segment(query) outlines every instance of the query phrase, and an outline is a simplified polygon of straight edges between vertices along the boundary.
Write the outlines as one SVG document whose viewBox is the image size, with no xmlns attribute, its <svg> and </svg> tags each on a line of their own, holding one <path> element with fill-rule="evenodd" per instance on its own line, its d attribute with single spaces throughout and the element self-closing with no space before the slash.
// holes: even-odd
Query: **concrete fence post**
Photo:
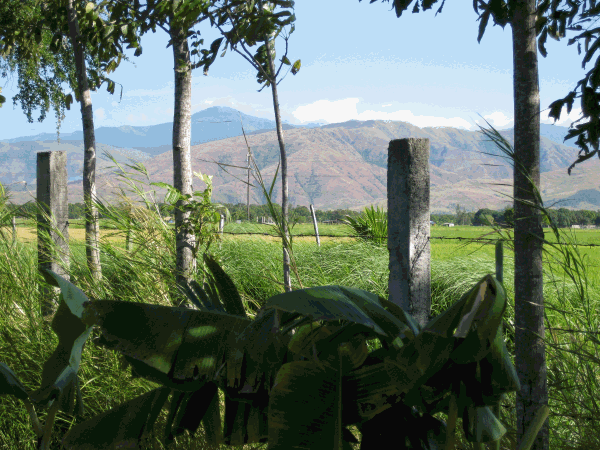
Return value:
<svg viewBox="0 0 600 450">
<path fill-rule="evenodd" d="M 312 217 L 314 227 L 315 231 L 317 245 L 320 247 L 320 239 L 318 229 L 317 220 L 316 218 L 314 206 L 311 204 L 310 205 L 310 210 Z"/>
<path fill-rule="evenodd" d="M 503 242 L 500 240 L 498 240 L 495 247 L 495 253 L 496 275 L 496 279 L 501 283 L 503 283 L 503 272 L 504 274 L 503 265 Z"/>
<path fill-rule="evenodd" d="M 410 313 L 423 327 L 430 319 L 431 308 L 430 259 L 430 212 L 429 139 L 408 138 L 390 141 L 388 151 L 387 194 L 388 200 L 388 224 L 389 276 L 389 300 Z"/>
<path fill-rule="evenodd" d="M 38 253 L 38 270 L 48 269 L 60 275 L 68 280 L 69 256 L 68 204 L 67 187 L 67 154 L 63 151 L 37 153 L 37 201 L 40 208 L 37 215 Z M 52 320 L 58 304 L 59 289 L 44 285 L 40 285 L 40 292 L 42 315 L 45 320 Z"/>
</svg>

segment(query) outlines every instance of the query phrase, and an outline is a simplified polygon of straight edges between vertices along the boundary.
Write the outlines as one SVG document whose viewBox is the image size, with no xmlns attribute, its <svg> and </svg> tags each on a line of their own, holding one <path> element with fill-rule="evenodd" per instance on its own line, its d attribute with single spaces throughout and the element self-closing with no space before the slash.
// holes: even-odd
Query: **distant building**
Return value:
<svg viewBox="0 0 600 450">
<path fill-rule="evenodd" d="M 452 223 L 444 223 L 443 226 L 452 227 L 456 226 Z"/>
<path fill-rule="evenodd" d="M 579 225 L 571 225 L 571 228 L 575 229 L 579 229 L 582 227 Z"/>
<path fill-rule="evenodd" d="M 262 224 L 267 224 L 274 225 L 275 223 L 271 217 L 257 217 L 257 221 Z"/>
</svg>

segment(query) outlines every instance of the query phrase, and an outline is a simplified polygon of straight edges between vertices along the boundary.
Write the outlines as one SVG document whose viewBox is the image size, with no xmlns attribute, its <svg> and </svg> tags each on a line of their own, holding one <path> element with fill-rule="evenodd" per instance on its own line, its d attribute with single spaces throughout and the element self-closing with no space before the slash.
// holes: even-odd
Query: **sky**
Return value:
<svg viewBox="0 0 600 450">
<path fill-rule="evenodd" d="M 313 122 L 337 123 L 352 120 L 388 120 L 408 122 L 419 127 L 452 127 L 478 131 L 477 123 L 485 125 L 479 114 L 497 128 L 513 127 L 512 39 L 510 24 L 503 29 L 490 20 L 481 42 L 477 42 L 479 21 L 470 1 L 447 0 L 442 12 L 436 15 L 441 0 L 430 10 L 413 15 L 410 9 L 397 19 L 390 3 L 352 0 L 298 0 L 295 7 L 296 29 L 290 37 L 288 57 L 292 62 L 300 58 L 303 66 L 297 75 L 288 74 L 279 85 L 279 99 L 283 120 L 298 125 Z M 105 85 L 92 95 L 95 127 L 120 126 L 147 126 L 173 121 L 173 48 L 166 48 L 169 36 L 159 28 L 142 37 L 143 54 L 136 58 L 129 49 L 130 62 L 124 61 L 111 76 L 123 86 L 123 97 L 118 84 L 113 95 L 108 94 Z M 223 58 L 218 57 L 205 77 L 202 68 L 193 71 L 192 113 L 214 106 L 228 106 L 254 116 L 275 120 L 270 87 L 260 90 L 254 69 L 238 54 L 228 51 Z M 567 46 L 567 42 L 575 33 L 570 32 L 558 42 L 548 38 L 546 59 L 538 53 L 542 123 L 555 123 L 548 116 L 547 108 L 553 101 L 566 96 L 592 67 L 593 61 L 582 70 L 581 64 L 584 54 L 578 55 L 576 45 Z M 0 79 L 7 102 L 0 110 L 0 140 L 57 131 L 54 113 L 49 113 L 44 121 L 29 123 L 19 105 L 13 107 L 11 100 L 17 89 L 17 77 Z M 69 132 L 83 129 L 79 107 L 76 103 L 67 114 L 60 131 Z M 565 108 L 557 125 L 568 126 L 582 115 L 578 98 L 569 116 Z M 221 35 L 206 22 L 198 26 L 206 45 Z M 284 39 L 277 38 L 277 59 L 284 53 Z"/>
</svg>

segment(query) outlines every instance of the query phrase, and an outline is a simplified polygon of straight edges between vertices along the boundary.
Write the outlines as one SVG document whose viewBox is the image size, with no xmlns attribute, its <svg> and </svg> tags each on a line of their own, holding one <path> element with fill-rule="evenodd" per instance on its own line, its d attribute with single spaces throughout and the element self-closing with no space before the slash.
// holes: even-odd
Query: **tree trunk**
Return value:
<svg viewBox="0 0 600 450">
<path fill-rule="evenodd" d="M 288 217 L 288 188 L 287 165 L 287 157 L 285 149 L 278 97 L 273 58 L 271 51 L 273 43 L 269 40 L 266 40 L 267 52 L 267 57 L 271 81 L 272 94 L 276 123 L 277 135 L 279 143 L 281 160 L 282 196 L 282 202 L 283 232 L 289 242 Z M 291 292 L 290 266 L 290 259 L 286 242 L 282 238 L 283 248 L 283 269 L 285 292 Z"/>
<path fill-rule="evenodd" d="M 73 0 L 68 0 L 68 14 L 70 38 L 74 52 L 77 77 L 77 93 L 81 107 L 84 142 L 83 187 L 83 192 L 85 208 L 85 227 L 86 255 L 88 267 L 93 278 L 97 280 L 101 280 L 101 269 L 98 243 L 99 237 L 99 225 L 97 208 L 92 204 L 92 200 L 97 200 L 95 179 L 96 163 L 95 138 L 92 102 L 88 82 L 83 45 L 79 42 L 80 36 L 77 14 L 75 9 Z"/>
<path fill-rule="evenodd" d="M 545 334 L 542 262 L 543 232 L 539 210 L 523 202 L 529 202 L 539 206 L 540 170 L 540 107 L 535 19 L 536 11 L 536 0 L 514 0 L 514 14 L 511 22 L 513 39 L 514 114 L 515 120 L 514 131 L 515 153 L 514 192 L 515 230 L 514 235 L 515 257 L 515 364 L 521 387 L 516 396 L 517 434 L 517 446 L 521 445 L 525 431 L 529 428 L 538 410 L 544 405 L 548 405 L 547 374 L 544 338 Z M 547 450 L 549 446 L 549 423 L 547 418 L 531 448 L 535 450 Z"/>
<path fill-rule="evenodd" d="M 174 181 L 173 186 L 183 194 L 192 194 L 192 175 L 190 150 L 191 134 L 191 85 L 192 81 L 190 55 L 186 34 L 187 30 L 177 28 L 171 18 L 170 33 L 173 43 L 173 48 L 175 79 L 174 114 L 172 143 L 173 149 Z M 176 255 L 176 284 L 188 284 L 195 264 L 193 253 L 196 238 L 188 225 L 190 213 L 179 210 L 188 203 L 180 200 L 175 211 Z M 173 1 L 174 8 L 179 1 Z"/>
</svg>

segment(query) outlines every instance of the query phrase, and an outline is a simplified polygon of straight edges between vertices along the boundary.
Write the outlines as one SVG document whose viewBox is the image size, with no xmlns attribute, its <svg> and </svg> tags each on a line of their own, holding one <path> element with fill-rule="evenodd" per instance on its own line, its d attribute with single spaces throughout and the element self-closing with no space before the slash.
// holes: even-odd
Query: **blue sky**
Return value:
<svg viewBox="0 0 600 450">
<path fill-rule="evenodd" d="M 496 127 L 504 128 L 513 126 L 512 42 L 510 24 L 503 29 L 490 22 L 481 43 L 477 44 L 478 22 L 470 1 L 447 0 L 442 13 L 434 15 L 439 6 L 418 14 L 411 14 L 410 9 L 398 19 L 388 3 L 348 0 L 298 0 L 296 4 L 296 29 L 289 41 L 289 60 L 302 59 L 302 68 L 296 76 L 288 75 L 279 86 L 279 98 L 283 119 L 295 124 L 322 121 L 333 123 L 352 119 L 363 120 L 373 119 L 405 121 L 418 126 L 446 126 L 474 130 L 480 114 Z M 123 63 L 111 76 L 123 86 L 123 99 L 119 101 L 120 85 L 111 96 L 104 87 L 92 94 L 95 127 L 128 125 L 144 126 L 173 121 L 173 64 L 172 47 L 166 48 L 168 37 L 161 29 L 142 37 L 143 55 Z M 259 93 L 254 70 L 240 55 L 228 51 L 224 58 L 218 57 L 206 77 L 199 68 L 193 72 L 192 113 L 213 106 L 228 106 L 255 116 L 274 119 L 271 91 L 268 87 Z M 552 101 L 565 96 L 592 66 L 583 71 L 576 45 L 566 46 L 573 33 L 568 33 L 567 38 L 557 42 L 549 38 L 547 43 L 548 57 L 539 56 L 541 109 L 546 109 Z M 7 102 L 0 111 L 0 140 L 55 131 L 56 123 L 53 114 L 49 114 L 43 123 L 29 123 L 19 106 L 13 108 L 11 99 L 18 84 L 15 79 L 0 79 Z M 82 129 L 79 105 L 73 105 L 61 127 L 63 133 Z M 581 115 L 578 98 L 569 117 L 564 109 L 559 125 L 568 126 Z M 208 44 L 219 35 L 204 22 L 199 29 Z M 283 38 L 277 41 L 278 57 L 283 54 Z M 542 111 L 542 123 L 550 123 L 547 111 Z"/>
</svg>

